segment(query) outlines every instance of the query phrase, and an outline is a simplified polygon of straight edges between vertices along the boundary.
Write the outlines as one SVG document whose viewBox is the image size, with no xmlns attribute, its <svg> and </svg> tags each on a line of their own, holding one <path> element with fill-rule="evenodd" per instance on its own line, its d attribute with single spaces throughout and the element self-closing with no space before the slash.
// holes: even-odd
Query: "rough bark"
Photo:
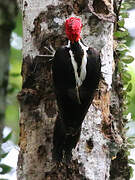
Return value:
<svg viewBox="0 0 135 180">
<path fill-rule="evenodd" d="M 7 88 L 8 80 L 9 64 L 10 46 L 10 36 L 12 31 L 15 26 L 15 17 L 17 14 L 17 5 L 16 1 L 7 0 L 1 1 L 0 2 L 0 143 L 2 139 L 2 131 L 4 126 L 4 122 L 6 106 L 6 100 Z"/>
<path fill-rule="evenodd" d="M 88 0 L 84 1 L 80 0 L 76 1 L 58 0 L 52 1 L 54 0 L 25 0 L 22 5 L 23 15 L 23 45 L 23 64 L 22 68 L 23 84 L 22 91 L 17 95 L 20 102 L 21 109 L 20 128 L 20 151 L 18 163 L 18 180 L 42 180 L 47 179 L 58 180 L 71 179 L 108 180 L 110 176 L 111 159 L 117 158 L 117 153 L 122 143 L 122 138 L 118 133 L 118 129 L 117 123 L 119 111 L 117 108 L 121 109 L 120 98 L 115 90 L 111 88 L 112 80 L 112 76 L 115 64 L 113 58 L 113 24 L 115 17 L 113 10 L 113 0 Z M 57 112 L 55 96 L 53 91 L 53 87 L 51 69 L 51 61 L 46 57 L 37 56 L 50 53 L 43 46 L 49 47 L 51 44 L 55 49 L 58 47 L 67 43 L 66 40 L 64 30 L 64 23 L 66 18 L 72 16 L 76 16 L 81 18 L 83 23 L 82 38 L 87 45 L 101 51 L 102 69 L 103 76 L 99 85 L 99 89 L 83 123 L 80 140 L 75 150 L 73 150 L 73 159 L 70 165 L 62 164 L 58 167 L 52 160 L 52 137 L 54 124 Z M 115 178 L 119 177 L 118 173 Z"/>
</svg>

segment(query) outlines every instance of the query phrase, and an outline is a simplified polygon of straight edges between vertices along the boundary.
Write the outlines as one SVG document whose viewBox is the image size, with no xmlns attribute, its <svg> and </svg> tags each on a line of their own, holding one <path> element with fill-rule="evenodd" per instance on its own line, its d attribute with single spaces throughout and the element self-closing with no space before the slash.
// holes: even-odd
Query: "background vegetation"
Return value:
<svg viewBox="0 0 135 180">
<path fill-rule="evenodd" d="M 19 13 L 16 20 L 16 27 L 13 32 L 12 34 L 11 43 L 11 47 L 10 66 L 9 80 L 8 89 L 7 103 L 6 116 L 6 126 L 10 127 L 13 131 L 13 135 L 12 138 L 15 144 L 16 143 L 18 142 L 19 130 L 19 107 L 18 102 L 16 97 L 18 92 L 20 91 L 22 82 L 21 73 L 22 55 L 21 51 L 22 43 L 21 39 L 22 37 L 22 18 L 20 13 Z"/>
</svg>

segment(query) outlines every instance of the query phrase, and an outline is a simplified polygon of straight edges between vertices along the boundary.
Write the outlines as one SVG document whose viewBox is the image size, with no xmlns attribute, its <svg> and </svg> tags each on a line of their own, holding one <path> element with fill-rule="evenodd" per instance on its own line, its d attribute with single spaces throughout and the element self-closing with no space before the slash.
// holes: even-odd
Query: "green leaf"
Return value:
<svg viewBox="0 0 135 180">
<path fill-rule="evenodd" d="M 131 99 L 127 98 L 127 105 L 130 105 L 131 103 Z"/>
<path fill-rule="evenodd" d="M 126 20 L 122 19 L 118 21 L 118 25 L 121 27 L 124 27 L 125 21 Z"/>
<path fill-rule="evenodd" d="M 125 151 L 125 153 L 128 157 L 130 155 L 130 151 Z"/>
<path fill-rule="evenodd" d="M 124 63 L 122 61 L 118 61 L 118 68 L 119 72 L 123 72 L 124 67 Z"/>
<path fill-rule="evenodd" d="M 120 59 L 124 62 L 124 63 L 129 64 L 133 62 L 134 61 L 134 57 L 129 55 L 126 56 Z"/>
<path fill-rule="evenodd" d="M 130 81 L 131 79 L 131 74 L 126 71 L 122 74 L 122 79 L 125 81 Z"/>
<path fill-rule="evenodd" d="M 122 27 L 120 27 L 119 30 L 123 32 L 127 32 L 128 34 L 128 30 L 126 28 Z"/>
<path fill-rule="evenodd" d="M 128 81 L 124 81 L 123 83 L 124 87 L 126 85 L 128 85 Z M 126 95 L 127 97 L 127 92 Z"/>
<path fill-rule="evenodd" d="M 127 142 L 132 143 L 134 143 L 135 139 L 135 137 L 133 136 L 128 138 L 127 137 Z"/>
<path fill-rule="evenodd" d="M 133 87 L 132 83 L 129 83 L 126 89 L 127 92 L 130 92 L 131 91 Z"/>
<path fill-rule="evenodd" d="M 130 149 L 134 149 L 135 147 L 135 145 L 131 144 L 127 145 L 127 148 Z"/>
<path fill-rule="evenodd" d="M 123 4 L 122 2 L 121 9 L 122 10 L 126 10 L 132 8 L 132 7 L 128 2 L 124 2 Z"/>
<path fill-rule="evenodd" d="M 129 158 L 128 163 L 135 165 L 135 163 L 134 159 L 130 159 Z"/>
<path fill-rule="evenodd" d="M 131 98 L 131 96 L 129 94 L 125 97 L 130 100 Z"/>
<path fill-rule="evenodd" d="M 134 169 L 130 166 L 129 170 L 130 174 L 130 179 L 134 177 Z"/>
<path fill-rule="evenodd" d="M 128 18 L 129 16 L 128 12 L 121 12 L 120 15 L 122 18 Z"/>
<path fill-rule="evenodd" d="M 5 164 L 0 164 L 0 168 L 2 169 L 0 172 L 0 174 L 5 174 L 11 171 L 12 168 L 9 166 Z"/>
<path fill-rule="evenodd" d="M 3 139 L 3 143 L 7 142 L 11 137 L 12 135 L 12 131 L 4 138 Z"/>
<path fill-rule="evenodd" d="M 116 49 L 119 51 L 123 51 L 128 52 L 130 51 L 128 47 L 124 44 L 122 43 L 120 43 L 118 44 Z"/>
<path fill-rule="evenodd" d="M 128 35 L 129 34 L 127 30 L 123 31 L 118 31 L 114 32 L 114 36 L 120 38 L 122 38 Z"/>
</svg>

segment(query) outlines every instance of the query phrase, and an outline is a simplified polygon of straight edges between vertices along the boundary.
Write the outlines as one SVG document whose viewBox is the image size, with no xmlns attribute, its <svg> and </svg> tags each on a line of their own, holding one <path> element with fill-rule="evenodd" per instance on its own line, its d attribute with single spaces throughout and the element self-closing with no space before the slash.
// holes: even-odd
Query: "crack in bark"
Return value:
<svg viewBox="0 0 135 180">
<path fill-rule="evenodd" d="M 116 19 L 116 15 L 114 13 L 112 9 L 112 5 L 111 5 L 110 1 L 106 0 L 93 0 L 93 4 L 90 0 L 88 6 L 88 7 L 92 14 L 96 16 L 98 19 L 114 23 Z"/>
</svg>

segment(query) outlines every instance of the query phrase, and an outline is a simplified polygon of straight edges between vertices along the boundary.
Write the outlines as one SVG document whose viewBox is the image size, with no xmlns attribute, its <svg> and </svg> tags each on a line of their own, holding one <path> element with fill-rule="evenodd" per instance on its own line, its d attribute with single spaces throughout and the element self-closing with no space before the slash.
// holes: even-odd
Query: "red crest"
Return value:
<svg viewBox="0 0 135 180">
<path fill-rule="evenodd" d="M 80 19 L 75 17 L 70 17 L 72 18 L 67 19 L 65 24 L 65 28 L 66 34 L 68 38 L 71 42 L 78 41 L 80 39 L 80 35 L 82 27 L 82 23 Z"/>
</svg>

